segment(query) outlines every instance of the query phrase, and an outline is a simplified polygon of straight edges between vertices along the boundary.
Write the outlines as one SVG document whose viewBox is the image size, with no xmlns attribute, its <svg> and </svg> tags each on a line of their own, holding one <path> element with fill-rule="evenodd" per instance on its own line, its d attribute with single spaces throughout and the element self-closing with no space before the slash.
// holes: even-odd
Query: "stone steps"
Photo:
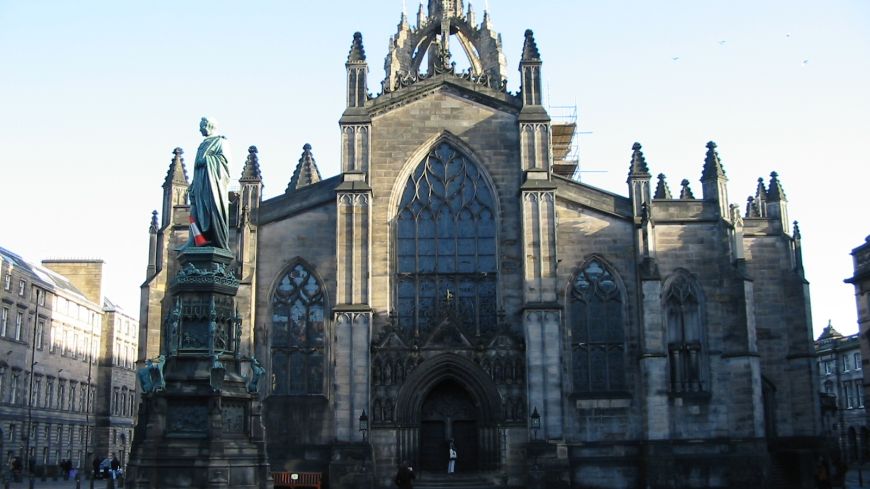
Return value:
<svg viewBox="0 0 870 489">
<path fill-rule="evenodd" d="M 475 474 L 461 474 L 459 473 L 451 475 L 439 473 L 424 473 L 419 475 L 414 484 L 415 489 L 490 489 L 497 486 Z"/>
</svg>

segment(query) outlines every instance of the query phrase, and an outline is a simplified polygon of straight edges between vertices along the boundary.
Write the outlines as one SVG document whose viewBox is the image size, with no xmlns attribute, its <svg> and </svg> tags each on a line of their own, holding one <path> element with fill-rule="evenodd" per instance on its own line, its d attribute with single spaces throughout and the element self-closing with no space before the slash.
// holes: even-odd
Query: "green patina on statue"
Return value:
<svg viewBox="0 0 870 489">
<path fill-rule="evenodd" d="M 229 250 L 228 213 L 229 215 L 228 194 L 229 175 L 228 160 L 225 155 L 226 137 L 219 135 L 214 135 L 215 123 L 204 116 L 200 123 L 200 131 L 205 137 L 197 151 L 193 180 L 189 189 L 190 207 L 190 239 L 187 246 L 208 246 Z"/>
</svg>

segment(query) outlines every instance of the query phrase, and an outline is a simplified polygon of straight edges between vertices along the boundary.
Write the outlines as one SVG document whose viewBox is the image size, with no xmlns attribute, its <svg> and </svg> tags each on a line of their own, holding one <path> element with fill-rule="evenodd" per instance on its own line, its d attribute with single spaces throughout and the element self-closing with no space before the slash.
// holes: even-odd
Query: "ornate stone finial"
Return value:
<svg viewBox="0 0 870 489">
<path fill-rule="evenodd" d="M 530 28 L 525 31 L 525 37 L 522 58 L 522 62 L 533 61 L 541 61 L 540 54 L 535 41 L 533 32 Z"/>
<path fill-rule="evenodd" d="M 767 213 L 766 205 L 767 197 L 767 190 L 765 186 L 763 178 L 759 177 L 757 180 L 756 192 L 754 198 L 755 215 L 751 217 L 760 217 L 758 218 L 766 217 Z"/>
<path fill-rule="evenodd" d="M 747 218 L 760 218 L 761 216 L 755 197 L 750 196 L 747 198 L 747 202 L 745 216 Z"/>
<path fill-rule="evenodd" d="M 707 147 L 707 151 L 702 174 L 702 181 L 711 179 L 722 178 L 726 176 L 718 154 L 716 150 L 717 146 L 715 142 L 709 141 L 706 146 Z"/>
<path fill-rule="evenodd" d="M 778 173 L 774 170 L 770 175 L 771 178 L 770 181 L 767 194 L 767 200 L 770 202 L 776 202 L 783 201 L 787 200 L 784 191 L 780 182 L 778 178 Z"/>
<path fill-rule="evenodd" d="M 662 172 L 658 176 L 658 180 L 653 199 L 671 199 L 673 198 L 666 181 L 666 177 Z"/>
<path fill-rule="evenodd" d="M 259 166 L 258 157 L 258 151 L 257 147 L 252 145 L 248 149 L 248 156 L 245 163 L 240 181 L 261 181 L 262 179 L 261 171 Z"/>
<path fill-rule="evenodd" d="M 767 191 L 764 183 L 764 179 L 760 176 L 757 180 L 756 196 L 755 197 L 757 201 L 760 196 L 762 197 L 766 197 Z"/>
<path fill-rule="evenodd" d="M 481 29 L 490 31 L 493 30 L 493 25 L 490 13 L 489 14 L 488 2 L 485 6 L 483 17 L 483 20 L 481 24 Z"/>
<path fill-rule="evenodd" d="M 158 227 L 158 212 L 157 210 L 153 210 L 149 229 L 149 233 L 152 234 L 156 234 L 159 228 Z"/>
<path fill-rule="evenodd" d="M 421 0 L 419 4 L 417 15 L 417 27 L 418 29 L 427 23 L 427 19 L 422 0 Z"/>
<path fill-rule="evenodd" d="M 347 61 L 349 63 L 364 63 L 366 59 L 365 53 L 362 40 L 362 34 L 359 32 L 355 32 L 353 36 L 353 41 L 349 53 Z"/>
<path fill-rule="evenodd" d="M 312 153 L 310 144 L 306 143 L 303 147 L 303 153 L 292 176 L 286 192 L 289 193 L 311 184 L 321 181 L 321 176 Z"/>
<path fill-rule="evenodd" d="M 642 152 L 642 148 L 641 143 L 635 142 L 632 147 L 632 156 L 630 164 L 629 177 L 650 177 L 649 170 Z"/>
<path fill-rule="evenodd" d="M 174 156 L 168 169 L 163 188 L 166 188 L 171 185 L 188 185 L 189 181 L 184 162 L 182 147 L 175 147 L 172 152 Z"/>
<path fill-rule="evenodd" d="M 690 190 L 689 183 L 690 183 L 688 179 L 683 179 L 681 182 L 682 190 L 681 188 L 680 199 L 687 200 L 695 199 L 691 189 Z"/>
<path fill-rule="evenodd" d="M 793 222 L 793 236 L 795 240 L 800 240 L 801 238 L 801 234 L 798 221 L 796 220 L 794 221 Z"/>
<path fill-rule="evenodd" d="M 439 74 L 444 73 L 454 73 L 456 63 L 451 61 L 452 55 L 448 48 L 439 48 L 438 51 L 437 61 L 434 65 L 434 69 L 435 73 Z"/>
</svg>

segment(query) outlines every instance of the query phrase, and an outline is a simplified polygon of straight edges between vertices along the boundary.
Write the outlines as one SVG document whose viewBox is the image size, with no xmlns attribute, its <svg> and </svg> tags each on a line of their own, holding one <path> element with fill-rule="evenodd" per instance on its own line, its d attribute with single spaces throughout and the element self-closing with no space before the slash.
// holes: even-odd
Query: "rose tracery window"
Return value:
<svg viewBox="0 0 870 489">
<path fill-rule="evenodd" d="M 597 259 L 593 259 L 576 275 L 569 294 L 574 391 L 578 393 L 594 393 L 620 391 L 625 390 L 624 366 L 624 344 L 623 297 L 611 272 Z"/>
<path fill-rule="evenodd" d="M 448 143 L 441 143 L 431 151 L 408 178 L 398 210 L 396 221 L 397 312 L 399 328 L 410 334 L 424 333 L 447 314 L 452 314 L 461 321 L 460 327 L 470 335 L 496 328 L 496 237 L 493 192 L 478 167 Z"/>
<path fill-rule="evenodd" d="M 272 329 L 271 334 L 272 394 L 319 394 L 323 392 L 324 332 L 324 299 L 322 286 L 315 276 L 302 264 L 296 264 L 280 281 L 272 297 Z"/>
</svg>

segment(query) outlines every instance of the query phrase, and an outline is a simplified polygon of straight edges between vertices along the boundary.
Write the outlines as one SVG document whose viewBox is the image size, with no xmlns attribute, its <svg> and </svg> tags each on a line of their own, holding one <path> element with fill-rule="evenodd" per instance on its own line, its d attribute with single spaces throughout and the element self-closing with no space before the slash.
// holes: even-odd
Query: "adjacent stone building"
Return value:
<svg viewBox="0 0 870 489">
<path fill-rule="evenodd" d="M 124 443 L 109 444 L 104 441 L 116 433 L 128 441 L 132 433 L 135 390 L 132 358 L 137 347 L 138 329 L 132 326 L 136 320 L 124 314 L 102 297 L 102 260 L 45 260 L 41 266 L 29 263 L 13 252 L 0 248 L 0 342 L 3 346 L 0 356 L 0 439 L 5 467 L 17 456 L 24 464 L 31 460 L 37 473 L 55 473 L 61 460 L 70 460 L 74 467 L 89 467 L 92 455 L 125 457 Z M 124 337 L 127 365 L 120 368 L 128 373 L 111 380 L 112 351 L 105 352 L 100 343 L 118 334 L 118 322 L 129 331 Z M 109 408 L 102 403 L 110 401 L 101 395 L 110 383 L 127 392 L 126 410 L 109 420 L 102 414 Z"/>
<path fill-rule="evenodd" d="M 868 434 L 868 418 L 865 405 L 863 365 L 858 333 L 844 337 L 829 323 L 815 342 L 819 372 L 819 389 L 823 394 L 834 398 L 835 404 L 830 416 L 826 416 L 825 430 L 828 435 L 835 440 L 842 456 L 851 463 L 868 458 Z"/>
<path fill-rule="evenodd" d="M 844 281 L 854 286 L 859 330 L 859 338 L 862 362 L 862 367 L 867 365 L 867 361 L 870 357 L 870 236 L 868 236 L 863 244 L 852 250 L 854 272 L 853 276 Z M 863 368 L 864 375 L 863 382 L 864 388 L 861 401 L 864 406 L 868 406 L 867 391 L 866 386 L 870 385 L 869 368 Z M 870 457 L 870 453 L 864 452 L 866 457 Z M 869 428 L 865 422 L 862 427 Z M 866 447 L 865 443 L 859 446 Z"/>
<path fill-rule="evenodd" d="M 340 118 L 341 174 L 324 179 L 307 144 L 283 194 L 264 200 L 258 148 L 250 147 L 237 192 L 232 192 L 231 225 L 245 348 L 265 366 L 269 381 L 261 386 L 271 470 L 323 472 L 332 487 L 357 487 L 362 473 L 378 487 L 391 487 L 396 465 L 406 459 L 430 482 L 447 468 L 447 441 L 453 439 L 459 453 L 458 472 L 481 486 L 618 488 L 623 487 L 765 487 L 776 482 L 799 488 L 809 480 L 822 433 L 808 287 L 803 271 L 799 230 L 789 219 L 786 195 L 777 174 L 756 184 L 745 210 L 731 203 L 726 173 L 714 142 L 699 153 L 697 197 L 686 178 L 673 195 L 663 174 L 655 180 L 639 143 L 628 151 L 627 196 L 570 179 L 577 165 L 567 156 L 574 126 L 554 123 L 542 103 L 542 58 L 531 30 L 518 50 L 521 91 L 507 92 L 508 64 L 487 11 L 481 20 L 459 0 L 431 1 L 417 13 L 414 25 L 403 15 L 389 42 L 385 80 L 372 85 L 361 34 L 354 34 L 346 65 L 346 108 Z M 149 258 L 140 311 L 140 362 L 161 354 L 161 324 L 171 308 L 167 300 L 168 281 L 176 274 L 175 250 L 188 239 L 187 178 L 180 149 L 176 149 L 163 185 L 162 215 L 152 217 Z M 470 70 L 458 73 L 450 57 L 465 54 Z"/>
</svg>

